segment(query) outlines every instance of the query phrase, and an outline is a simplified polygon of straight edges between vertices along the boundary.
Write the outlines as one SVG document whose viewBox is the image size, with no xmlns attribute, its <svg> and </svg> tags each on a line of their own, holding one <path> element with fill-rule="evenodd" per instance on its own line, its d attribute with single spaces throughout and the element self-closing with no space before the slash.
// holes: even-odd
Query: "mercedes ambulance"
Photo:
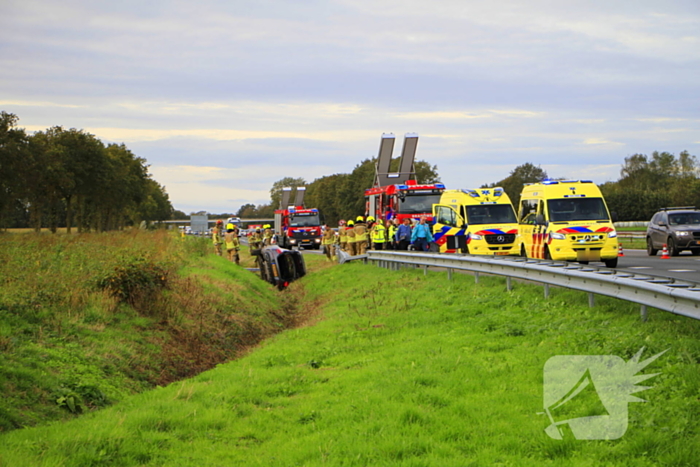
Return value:
<svg viewBox="0 0 700 467">
<path fill-rule="evenodd" d="M 433 231 L 434 238 L 441 252 L 452 253 L 458 252 L 485 255 L 520 255 L 520 245 L 517 220 L 511 200 L 501 187 L 457 190 L 445 190 L 441 196 L 439 204 L 433 205 L 433 216 L 434 220 Z"/>
<path fill-rule="evenodd" d="M 618 240 L 611 216 L 599 188 L 593 182 L 584 180 L 560 181 L 545 180 L 539 183 L 524 185 L 518 210 L 519 228 L 522 241 L 521 254 L 530 258 L 576 261 L 585 264 L 591 261 L 603 261 L 607 267 L 613 268 L 617 266 L 618 258 Z"/>
</svg>

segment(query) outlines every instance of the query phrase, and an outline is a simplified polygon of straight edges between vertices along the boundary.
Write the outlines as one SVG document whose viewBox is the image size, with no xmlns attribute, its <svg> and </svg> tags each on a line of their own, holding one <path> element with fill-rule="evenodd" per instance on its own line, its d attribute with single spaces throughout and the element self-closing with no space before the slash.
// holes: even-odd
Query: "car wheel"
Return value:
<svg viewBox="0 0 700 467">
<path fill-rule="evenodd" d="M 616 268 L 618 263 L 618 257 L 615 257 L 615 258 L 607 260 L 604 260 L 604 263 L 606 267 L 611 268 Z"/>
<path fill-rule="evenodd" d="M 669 237 L 667 243 L 668 252 L 669 256 L 678 256 L 679 252 L 672 237 Z"/>
<path fill-rule="evenodd" d="M 647 245 L 647 252 L 648 256 L 656 256 L 658 251 L 658 250 L 653 247 L 653 243 L 650 237 L 647 237 L 646 241 Z"/>
<path fill-rule="evenodd" d="M 584 265 L 588 265 L 589 263 L 589 261 L 578 261 L 579 264 Z"/>
<path fill-rule="evenodd" d="M 526 250 L 524 245 L 521 245 L 521 249 L 520 254 L 521 257 L 527 257 L 527 255 Z"/>
<path fill-rule="evenodd" d="M 543 254 L 545 260 L 550 260 L 552 259 L 548 246 L 545 246 L 544 252 L 544 256 Z"/>
</svg>

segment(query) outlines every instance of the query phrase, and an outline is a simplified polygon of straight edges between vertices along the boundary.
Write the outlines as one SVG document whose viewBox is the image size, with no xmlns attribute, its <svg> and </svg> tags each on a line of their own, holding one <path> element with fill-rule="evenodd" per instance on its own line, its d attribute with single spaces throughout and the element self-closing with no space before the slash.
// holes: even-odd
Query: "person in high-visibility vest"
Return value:
<svg viewBox="0 0 700 467">
<path fill-rule="evenodd" d="M 271 244 L 272 244 L 273 233 L 271 227 L 268 223 L 264 225 L 263 238 L 263 246 L 267 246 Z"/>
<path fill-rule="evenodd" d="M 356 243 L 355 248 L 356 250 L 355 255 L 361 255 L 366 253 L 367 245 L 368 240 L 367 229 L 363 216 L 358 216 L 354 226 L 355 240 Z"/>
<path fill-rule="evenodd" d="M 356 242 L 354 228 L 354 221 L 349 220 L 346 227 L 347 245 L 347 249 L 348 253 L 352 256 L 356 256 Z"/>
<path fill-rule="evenodd" d="M 227 232 L 224 236 L 224 240 L 227 252 L 227 258 L 231 261 L 239 265 L 239 255 L 240 245 L 237 233 L 235 229 L 227 229 Z"/>
<path fill-rule="evenodd" d="M 338 224 L 338 234 L 339 240 L 340 250 L 345 251 L 347 251 L 347 235 L 346 231 L 345 222 L 346 221 L 340 220 Z"/>
<path fill-rule="evenodd" d="M 396 243 L 395 239 L 397 230 L 396 219 L 387 221 L 388 229 L 387 228 L 388 234 L 388 238 L 386 244 L 386 249 L 395 249 Z"/>
<path fill-rule="evenodd" d="M 218 219 L 212 233 L 212 239 L 215 251 L 218 256 L 222 256 L 223 234 L 223 221 Z"/>
<path fill-rule="evenodd" d="M 386 240 L 386 234 L 387 230 L 385 226 L 383 225 L 381 221 L 377 221 L 374 225 L 371 233 L 372 237 L 373 246 L 375 250 L 383 250 Z"/>
<path fill-rule="evenodd" d="M 367 250 L 372 249 L 373 243 L 373 233 L 376 222 L 374 217 L 370 215 L 366 217 L 365 222 L 368 237 L 367 246 Z"/>
<path fill-rule="evenodd" d="M 248 238 L 248 241 L 250 248 L 251 251 L 260 249 L 262 245 L 262 235 L 260 231 L 260 229 L 255 229 Z"/>
<path fill-rule="evenodd" d="M 324 250 L 326 256 L 329 261 L 332 261 L 333 257 L 333 252 L 335 241 L 335 233 L 330 226 L 326 226 L 323 235 L 322 239 L 322 243 Z"/>
</svg>

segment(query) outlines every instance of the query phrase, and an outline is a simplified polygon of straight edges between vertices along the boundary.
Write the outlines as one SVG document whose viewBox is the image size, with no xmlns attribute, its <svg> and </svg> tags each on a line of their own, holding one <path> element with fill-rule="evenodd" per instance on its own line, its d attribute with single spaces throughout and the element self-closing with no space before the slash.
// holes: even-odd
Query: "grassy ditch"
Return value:
<svg viewBox="0 0 700 467">
<path fill-rule="evenodd" d="M 503 278 L 483 277 L 477 285 L 471 276 L 458 274 L 448 283 L 444 273 L 410 270 L 391 272 L 355 263 L 318 270 L 292 285 L 307 291 L 301 299 L 304 307 L 323 309 L 313 324 L 288 330 L 271 338 L 250 354 L 192 378 L 128 398 L 119 404 L 74 421 L 7 433 L 0 437 L 0 465 L 130 466 L 145 465 L 207 466 L 211 465 L 282 466 L 313 465 L 374 466 L 695 466 L 700 439 L 700 322 L 652 310 L 648 323 L 639 322 L 638 306 L 600 296 L 591 310 L 583 293 L 553 288 L 549 300 L 543 300 L 541 287 L 516 283 L 513 292 L 506 292 Z M 643 384 L 653 387 L 637 395 L 650 402 L 629 404 L 629 425 L 625 436 L 613 441 L 552 440 L 543 432 L 549 423 L 543 412 L 543 367 L 549 358 L 560 355 L 615 355 L 628 360 L 643 346 L 643 358 L 671 349 L 641 373 L 661 373 Z"/>
<path fill-rule="evenodd" d="M 293 324 L 297 318 L 293 300 L 283 301 L 273 288 L 245 270 L 211 254 L 211 244 L 205 239 L 190 237 L 182 239 L 167 233 L 134 231 L 127 233 L 64 235 L 0 235 L 0 390 L 3 396 L 0 405 L 0 431 L 7 431 L 53 420 L 66 420 L 122 400 L 129 395 L 195 375 L 241 354 L 264 338 Z"/>
</svg>

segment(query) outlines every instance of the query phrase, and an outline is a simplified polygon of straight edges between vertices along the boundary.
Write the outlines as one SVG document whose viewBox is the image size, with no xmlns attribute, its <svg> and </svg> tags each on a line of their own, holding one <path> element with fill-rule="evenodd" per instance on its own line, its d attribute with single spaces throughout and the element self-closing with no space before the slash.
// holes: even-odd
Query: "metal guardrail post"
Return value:
<svg viewBox="0 0 700 467">
<path fill-rule="evenodd" d="M 475 284 L 478 284 L 479 282 L 479 272 L 475 272 L 474 275 L 475 280 Z"/>
<path fill-rule="evenodd" d="M 647 314 L 647 306 L 643 304 L 642 304 L 640 308 L 640 312 L 641 318 L 643 322 L 646 322 L 648 317 Z"/>
<path fill-rule="evenodd" d="M 595 296 L 593 293 L 589 292 L 588 295 L 588 302 L 589 308 L 593 308 L 595 304 Z"/>
<path fill-rule="evenodd" d="M 451 281 L 452 281 L 452 276 L 453 272 L 452 268 L 448 268 L 447 271 L 448 280 Z"/>
<path fill-rule="evenodd" d="M 544 298 L 547 299 L 549 298 L 550 290 L 550 285 L 546 283 L 544 285 Z"/>
</svg>

